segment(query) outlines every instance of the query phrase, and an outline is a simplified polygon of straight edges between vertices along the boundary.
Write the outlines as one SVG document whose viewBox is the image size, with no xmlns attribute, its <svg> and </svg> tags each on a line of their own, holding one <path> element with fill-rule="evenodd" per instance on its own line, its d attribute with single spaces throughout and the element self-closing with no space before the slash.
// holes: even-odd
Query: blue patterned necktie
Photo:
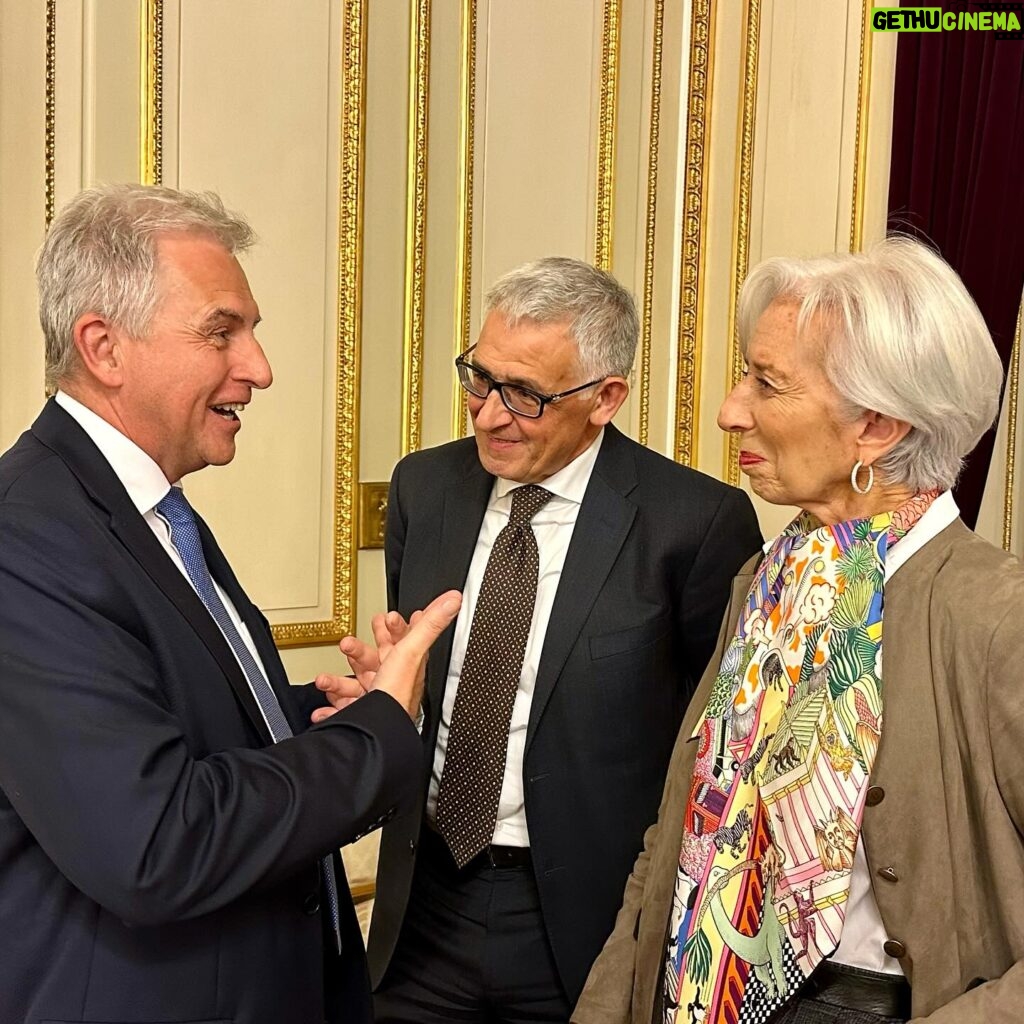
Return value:
<svg viewBox="0 0 1024 1024">
<path fill-rule="evenodd" d="M 171 531 L 171 539 L 199 596 L 237 657 L 275 743 L 293 735 L 276 695 L 233 622 L 215 588 L 205 558 L 194 512 L 180 488 L 172 486 L 169 492 L 156 506 L 156 510 L 167 522 Z M 331 856 L 322 858 L 321 866 L 336 943 L 340 952 L 340 921 L 337 888 Z"/>
</svg>

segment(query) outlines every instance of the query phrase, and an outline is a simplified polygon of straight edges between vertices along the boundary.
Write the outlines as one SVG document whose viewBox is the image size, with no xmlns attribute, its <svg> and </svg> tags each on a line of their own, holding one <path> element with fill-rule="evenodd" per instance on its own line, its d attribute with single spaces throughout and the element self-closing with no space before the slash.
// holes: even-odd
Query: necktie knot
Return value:
<svg viewBox="0 0 1024 1024">
<path fill-rule="evenodd" d="M 521 527 L 529 524 L 532 519 L 548 502 L 553 497 L 552 493 L 536 485 L 525 485 L 512 490 L 512 508 L 510 516 L 510 525 Z"/>
<path fill-rule="evenodd" d="M 157 503 L 156 510 L 170 525 L 173 536 L 181 533 L 182 529 L 195 528 L 196 519 L 193 511 L 182 490 L 178 487 L 172 486 L 167 494 Z"/>
</svg>

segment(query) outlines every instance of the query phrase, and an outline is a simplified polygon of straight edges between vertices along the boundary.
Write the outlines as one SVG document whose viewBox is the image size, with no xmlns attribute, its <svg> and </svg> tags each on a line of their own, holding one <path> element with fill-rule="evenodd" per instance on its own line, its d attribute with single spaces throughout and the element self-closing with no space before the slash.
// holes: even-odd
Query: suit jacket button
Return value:
<svg viewBox="0 0 1024 1024">
<path fill-rule="evenodd" d="M 872 807 L 881 803 L 885 797 L 885 791 L 882 787 L 876 786 L 870 786 L 867 791 L 865 797 L 865 804 Z"/>
<path fill-rule="evenodd" d="M 907 951 L 905 946 L 901 941 L 889 939 L 883 943 L 883 950 L 888 956 L 897 959 L 901 959 L 906 955 Z"/>
<path fill-rule="evenodd" d="M 320 904 L 319 899 L 316 893 L 310 892 L 304 898 L 302 904 L 302 909 L 304 913 L 310 916 L 317 914 L 320 909 Z"/>
<path fill-rule="evenodd" d="M 897 882 L 899 877 L 897 873 L 893 867 L 888 866 L 878 870 L 877 874 L 882 878 L 890 882 Z"/>
<path fill-rule="evenodd" d="M 409 841 L 409 849 L 411 854 L 415 854 L 417 845 L 415 840 L 411 839 Z"/>
</svg>

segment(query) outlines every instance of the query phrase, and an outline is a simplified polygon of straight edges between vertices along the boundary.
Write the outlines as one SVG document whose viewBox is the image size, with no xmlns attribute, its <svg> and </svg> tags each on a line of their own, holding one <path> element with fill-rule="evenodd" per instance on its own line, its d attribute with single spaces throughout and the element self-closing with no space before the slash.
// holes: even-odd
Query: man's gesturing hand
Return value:
<svg viewBox="0 0 1024 1024">
<path fill-rule="evenodd" d="M 435 599 L 425 610 L 414 613 L 408 625 L 396 611 L 375 616 L 372 622 L 375 646 L 369 645 L 355 637 L 345 637 L 339 645 L 354 673 L 354 677 L 322 674 L 316 678 L 316 684 L 330 700 L 332 707 L 316 709 L 311 717 L 314 723 L 323 721 L 371 689 L 379 689 L 400 702 L 414 720 L 419 710 L 425 677 L 426 656 L 431 645 L 457 615 L 461 604 L 461 594 L 457 591 L 449 591 Z"/>
</svg>

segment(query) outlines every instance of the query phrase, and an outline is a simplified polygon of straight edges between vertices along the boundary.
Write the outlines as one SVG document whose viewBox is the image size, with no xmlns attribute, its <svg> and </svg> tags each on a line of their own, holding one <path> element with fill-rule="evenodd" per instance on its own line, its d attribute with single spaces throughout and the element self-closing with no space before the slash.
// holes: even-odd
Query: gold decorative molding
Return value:
<svg viewBox="0 0 1024 1024">
<path fill-rule="evenodd" d="M 689 90 L 688 94 L 685 180 L 681 234 L 680 299 L 678 317 L 678 338 L 675 411 L 676 427 L 674 459 L 685 465 L 692 465 L 695 450 L 699 403 L 701 301 L 704 271 L 704 239 L 706 231 L 710 113 L 712 89 L 715 12 L 715 0 L 692 0 Z"/>
<path fill-rule="evenodd" d="M 728 362 L 729 371 L 728 388 L 733 387 L 739 381 L 742 371 L 742 355 L 739 348 L 736 318 L 739 293 L 748 270 L 749 260 L 751 190 L 757 87 L 760 14 L 760 0 L 747 0 L 744 12 L 744 36 L 745 55 L 741 88 L 740 128 L 735 177 L 733 255 L 733 270 L 728 322 L 729 357 Z M 739 443 L 738 435 L 728 434 L 726 462 L 723 473 L 724 480 L 737 486 L 740 480 L 738 463 Z"/>
<path fill-rule="evenodd" d="M 855 253 L 863 248 L 864 237 L 865 199 L 863 194 L 867 163 L 869 103 L 870 99 L 873 32 L 871 26 L 872 5 L 868 0 L 864 0 L 858 78 L 858 100 L 855 137 L 855 158 L 853 172 L 851 214 L 850 250 Z"/>
<path fill-rule="evenodd" d="M 358 549 L 378 549 L 384 547 L 387 510 L 390 484 L 385 482 L 359 482 Z"/>
<path fill-rule="evenodd" d="M 428 94 L 430 47 L 430 22 L 431 0 L 411 0 L 409 105 L 406 240 L 404 357 L 403 376 L 402 455 L 419 449 L 421 441 L 424 316 L 427 166 Z"/>
<path fill-rule="evenodd" d="M 48 229 L 54 216 L 55 196 L 55 104 L 56 30 L 56 0 L 47 0 L 46 9 L 45 67 L 44 134 L 44 225 Z"/>
<path fill-rule="evenodd" d="M 140 180 L 143 184 L 162 185 L 163 83 L 163 0 L 140 0 L 141 51 L 140 56 L 141 63 L 140 142 Z"/>
<path fill-rule="evenodd" d="M 1003 519 L 1003 549 L 1010 551 L 1013 539 L 1014 501 L 1015 497 L 1015 463 L 1021 357 L 1021 331 L 1024 302 L 1019 309 L 1009 367 L 1007 384 L 1008 398 L 1007 421 L 1006 462 Z"/>
<path fill-rule="evenodd" d="M 598 137 L 598 155 L 595 227 L 595 265 L 605 270 L 611 270 L 613 243 L 614 209 L 614 186 L 621 12 L 621 0 L 605 0 L 604 5 Z"/>
<path fill-rule="evenodd" d="M 458 205 L 459 212 L 455 307 L 456 336 L 454 357 L 470 347 L 474 181 L 477 0 L 462 0 L 460 54 L 459 188 Z M 467 416 L 466 394 L 453 375 L 452 438 L 464 436 Z"/>
<path fill-rule="evenodd" d="M 334 643 L 353 629 L 357 555 L 354 506 L 357 489 L 359 440 L 358 436 L 359 410 L 358 368 L 360 364 L 363 249 L 362 244 L 365 141 L 364 123 L 366 84 L 366 20 L 363 0 L 342 0 L 341 77 L 341 120 L 340 141 L 338 306 L 335 443 L 332 618 L 325 621 L 274 625 L 273 633 L 279 648 Z"/>
<path fill-rule="evenodd" d="M 644 264 L 641 323 L 639 383 L 640 400 L 639 417 L 639 441 L 646 446 L 649 438 L 651 354 L 658 170 L 664 13 L 664 0 L 655 0 L 652 40 L 652 60 L 646 205 Z"/>
</svg>

